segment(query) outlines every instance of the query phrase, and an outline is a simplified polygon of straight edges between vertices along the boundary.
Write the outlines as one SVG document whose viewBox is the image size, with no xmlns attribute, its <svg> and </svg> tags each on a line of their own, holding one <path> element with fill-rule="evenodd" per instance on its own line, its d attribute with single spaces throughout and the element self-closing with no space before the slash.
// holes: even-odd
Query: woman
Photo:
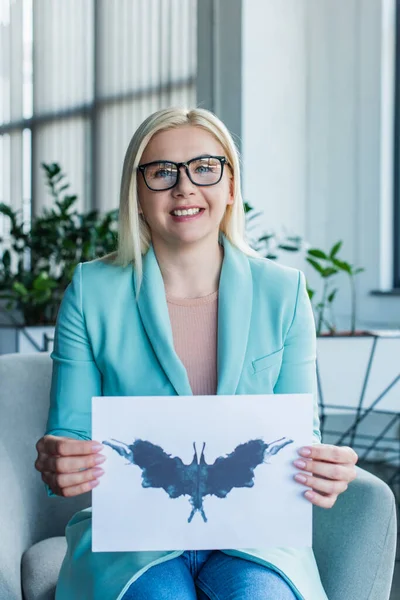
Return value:
<svg viewBox="0 0 400 600">
<path fill-rule="evenodd" d="M 165 109 L 150 116 L 134 134 L 125 156 L 121 188 L 119 249 L 116 256 L 79 265 L 62 301 L 56 328 L 50 410 L 46 435 L 37 443 L 38 455 L 36 466 L 51 493 L 69 497 L 89 491 L 101 481 L 101 445 L 91 441 L 90 405 L 92 396 L 297 393 L 315 392 L 315 362 L 316 346 L 314 322 L 303 273 L 258 257 L 243 241 L 244 215 L 240 187 L 239 160 L 232 138 L 223 124 L 207 110 Z M 83 599 L 120 600 L 193 600 L 197 597 L 224 600 L 294 600 L 326 600 L 311 549 L 276 548 L 253 550 L 91 553 L 91 509 L 76 514 L 67 526 L 68 551 L 62 567 L 56 594 L 57 600 Z M 315 404 L 314 436 L 316 445 L 300 450 L 296 480 L 309 489 L 304 493 L 311 503 L 329 509 L 355 476 L 356 455 L 352 449 L 321 445 Z"/>
</svg>

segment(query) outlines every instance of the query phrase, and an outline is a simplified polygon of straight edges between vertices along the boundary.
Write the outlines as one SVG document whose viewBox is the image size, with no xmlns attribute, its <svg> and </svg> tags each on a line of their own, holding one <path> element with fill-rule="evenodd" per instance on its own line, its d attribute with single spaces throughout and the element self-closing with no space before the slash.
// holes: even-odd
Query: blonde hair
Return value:
<svg viewBox="0 0 400 600">
<path fill-rule="evenodd" d="M 246 254 L 252 256 L 260 256 L 245 242 L 245 216 L 240 181 L 240 163 L 239 154 L 231 134 L 223 123 L 211 112 L 200 108 L 191 109 L 169 107 L 156 112 L 149 116 L 139 127 L 134 134 L 127 149 L 124 161 L 120 189 L 119 227 L 118 248 L 113 263 L 126 267 L 129 263 L 134 263 L 139 289 L 143 274 L 142 257 L 150 247 L 151 241 L 151 234 L 149 226 L 139 214 L 139 202 L 137 188 L 137 169 L 144 151 L 152 137 L 158 132 L 187 125 L 200 127 L 212 134 L 223 147 L 233 175 L 233 205 L 228 205 L 220 226 L 220 230 L 234 246 Z"/>
</svg>

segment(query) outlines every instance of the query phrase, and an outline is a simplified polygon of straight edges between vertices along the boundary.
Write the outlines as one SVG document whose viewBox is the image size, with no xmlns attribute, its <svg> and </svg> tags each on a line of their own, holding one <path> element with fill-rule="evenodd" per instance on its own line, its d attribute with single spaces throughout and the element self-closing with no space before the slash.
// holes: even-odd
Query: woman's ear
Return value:
<svg viewBox="0 0 400 600">
<path fill-rule="evenodd" d="M 233 175 L 229 180 L 229 201 L 228 199 L 227 205 L 232 205 L 234 202 L 234 180 Z"/>
<path fill-rule="evenodd" d="M 139 202 L 138 203 L 138 213 L 140 220 L 141 218 L 143 222 L 147 223 L 146 218 L 142 209 Z"/>
</svg>

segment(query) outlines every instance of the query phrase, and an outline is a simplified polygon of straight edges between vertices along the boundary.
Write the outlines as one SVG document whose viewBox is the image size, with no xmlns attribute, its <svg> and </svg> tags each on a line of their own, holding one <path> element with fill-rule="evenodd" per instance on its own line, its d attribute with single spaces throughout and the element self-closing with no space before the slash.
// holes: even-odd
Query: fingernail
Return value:
<svg viewBox="0 0 400 600">
<path fill-rule="evenodd" d="M 101 468 L 97 467 L 93 469 L 92 472 L 95 476 L 95 477 L 99 477 L 103 475 L 104 474 L 104 470 Z"/>
<path fill-rule="evenodd" d="M 311 455 L 311 449 L 307 447 L 303 448 L 302 448 L 297 452 L 302 456 L 307 457 Z"/>
<path fill-rule="evenodd" d="M 306 476 L 305 476 L 301 474 L 296 474 L 294 478 L 297 481 L 301 483 L 306 483 L 307 479 Z"/>
<path fill-rule="evenodd" d="M 294 465 L 298 467 L 299 468 L 304 469 L 306 466 L 306 462 L 302 460 L 298 459 L 294 461 Z"/>
<path fill-rule="evenodd" d="M 94 460 L 95 464 L 99 464 L 103 463 L 106 459 L 106 457 L 102 455 L 99 455 L 94 458 Z"/>
<path fill-rule="evenodd" d="M 309 499 L 313 499 L 314 495 L 314 494 L 311 490 L 307 490 L 309 491 L 306 491 L 304 495 Z"/>
<path fill-rule="evenodd" d="M 95 452 L 100 450 L 104 448 L 104 446 L 103 445 L 98 443 L 94 443 L 93 445 L 92 443 L 92 447 L 91 445 L 93 451 L 95 451 Z"/>
<path fill-rule="evenodd" d="M 99 483 L 100 483 L 98 479 L 97 479 L 95 480 L 94 480 L 89 483 L 89 487 L 92 488 L 96 487 Z"/>
</svg>

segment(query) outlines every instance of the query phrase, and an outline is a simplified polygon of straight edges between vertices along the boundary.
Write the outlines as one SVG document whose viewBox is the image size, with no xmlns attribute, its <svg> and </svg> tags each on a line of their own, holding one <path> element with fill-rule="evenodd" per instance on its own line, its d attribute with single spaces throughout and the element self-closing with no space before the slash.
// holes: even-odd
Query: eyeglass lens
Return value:
<svg viewBox="0 0 400 600">
<path fill-rule="evenodd" d="M 221 179 L 222 165 L 219 159 L 212 157 L 203 157 L 191 162 L 188 167 L 190 177 L 193 183 L 201 185 L 210 185 L 218 182 Z M 165 189 L 173 186 L 176 182 L 178 175 L 178 170 L 176 164 L 169 162 L 162 162 L 146 166 L 144 173 L 145 178 L 147 183 L 152 189 L 159 190 Z"/>
</svg>

